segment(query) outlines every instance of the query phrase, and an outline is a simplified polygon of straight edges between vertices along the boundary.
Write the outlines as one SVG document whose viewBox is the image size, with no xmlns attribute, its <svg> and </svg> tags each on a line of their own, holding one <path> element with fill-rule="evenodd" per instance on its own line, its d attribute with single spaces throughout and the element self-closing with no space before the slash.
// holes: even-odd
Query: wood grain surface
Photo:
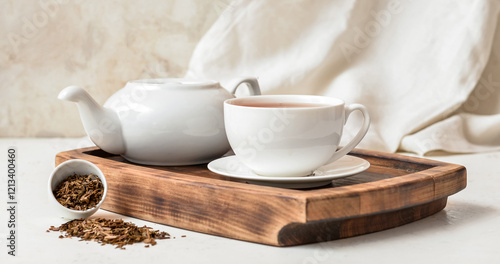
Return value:
<svg viewBox="0 0 500 264">
<path fill-rule="evenodd" d="M 167 167 L 148 166 L 133 164 L 116 155 L 109 154 L 94 147 L 62 152 L 56 155 L 56 165 L 70 159 L 84 159 L 94 163 L 102 170 L 108 183 L 108 194 L 101 208 L 117 213 L 172 226 L 219 236 L 277 246 L 289 246 L 345 238 L 388 229 L 418 220 L 442 210 L 446 205 L 447 197 L 466 188 L 466 170 L 463 166 L 401 155 L 356 149 L 349 154 L 368 160 L 371 165 L 367 171 L 345 178 L 335 180 L 329 185 L 315 189 L 296 190 L 248 184 L 231 180 L 208 170 L 206 165 Z"/>
</svg>

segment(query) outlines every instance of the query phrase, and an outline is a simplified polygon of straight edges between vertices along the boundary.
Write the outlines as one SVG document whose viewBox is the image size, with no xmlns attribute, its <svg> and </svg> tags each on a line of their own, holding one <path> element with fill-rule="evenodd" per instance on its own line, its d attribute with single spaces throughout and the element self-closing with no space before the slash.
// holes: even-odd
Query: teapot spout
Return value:
<svg viewBox="0 0 500 264">
<path fill-rule="evenodd" d="M 91 140 L 104 151 L 114 154 L 124 154 L 126 149 L 124 143 L 120 120 L 117 113 L 100 105 L 83 89 L 77 86 L 68 86 L 59 93 L 58 99 L 67 101 L 76 102 L 84 128 Z"/>
</svg>

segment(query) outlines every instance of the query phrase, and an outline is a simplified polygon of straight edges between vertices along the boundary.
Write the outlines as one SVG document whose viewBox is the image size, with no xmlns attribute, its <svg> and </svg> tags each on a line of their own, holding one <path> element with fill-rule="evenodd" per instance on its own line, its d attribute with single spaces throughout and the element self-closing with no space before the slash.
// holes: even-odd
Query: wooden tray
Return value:
<svg viewBox="0 0 500 264">
<path fill-rule="evenodd" d="M 421 219 L 442 210 L 446 205 L 447 197 L 466 187 L 466 170 L 463 166 L 407 156 L 356 149 L 349 154 L 368 160 L 372 166 L 366 171 L 350 177 L 334 180 L 331 185 L 313 189 L 297 190 L 255 185 L 232 181 L 226 177 L 210 172 L 205 165 L 169 167 L 146 166 L 129 163 L 120 156 L 112 155 L 94 147 L 62 152 L 56 155 L 56 165 L 70 159 L 85 159 L 97 165 L 105 174 L 108 184 L 108 193 L 102 208 L 113 212 L 159 223 L 219 236 L 277 246 L 286 246 L 325 241 L 355 236 L 395 227 Z"/>
</svg>

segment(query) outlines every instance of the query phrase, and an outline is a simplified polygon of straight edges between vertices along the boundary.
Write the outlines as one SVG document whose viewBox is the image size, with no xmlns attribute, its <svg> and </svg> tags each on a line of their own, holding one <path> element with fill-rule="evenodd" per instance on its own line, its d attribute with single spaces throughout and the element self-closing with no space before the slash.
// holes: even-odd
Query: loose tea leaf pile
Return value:
<svg viewBox="0 0 500 264">
<path fill-rule="evenodd" d="M 75 174 L 68 177 L 57 186 L 53 192 L 54 196 L 60 204 L 70 209 L 84 211 L 94 207 L 99 203 L 103 196 L 104 188 L 100 178 L 94 174 L 82 175 Z"/>
<path fill-rule="evenodd" d="M 153 246 L 157 244 L 156 239 L 170 239 L 170 234 L 156 230 L 155 231 L 150 227 L 139 227 L 132 223 L 126 222 L 120 219 L 111 219 L 97 218 L 95 219 L 78 219 L 70 221 L 58 227 L 51 226 L 48 230 L 66 232 L 64 236 L 62 235 L 58 238 L 71 237 L 78 237 L 82 240 L 89 241 L 93 240 L 103 245 L 108 244 L 116 245 L 116 248 L 124 249 L 125 245 L 143 242 L 147 244 L 145 247 Z"/>
</svg>

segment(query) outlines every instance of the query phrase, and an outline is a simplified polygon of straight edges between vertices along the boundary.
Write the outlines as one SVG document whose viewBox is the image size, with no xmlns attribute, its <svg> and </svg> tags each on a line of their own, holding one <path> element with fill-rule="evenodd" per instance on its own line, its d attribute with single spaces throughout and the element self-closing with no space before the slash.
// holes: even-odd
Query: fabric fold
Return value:
<svg viewBox="0 0 500 264">
<path fill-rule="evenodd" d="M 263 94 L 314 94 L 342 98 L 348 103 L 362 103 L 369 109 L 372 120 L 371 129 L 359 147 L 390 152 L 401 150 L 422 154 L 438 149 L 455 152 L 472 152 L 499 149 L 500 143 L 496 134 L 478 131 L 479 127 L 492 128 L 499 125 L 500 103 L 500 99 L 497 56 L 500 44 L 498 24 L 499 4 L 495 1 L 458 2 L 454 1 L 404 1 L 392 0 L 322 1 L 294 0 L 290 1 L 238 0 L 232 2 L 197 45 L 190 62 L 187 76 L 223 80 L 234 76 L 251 75 L 258 77 Z M 342 143 L 348 142 L 357 131 L 360 123 L 360 115 L 353 115 L 346 126 Z M 447 133 L 450 137 L 435 136 Z"/>
</svg>

